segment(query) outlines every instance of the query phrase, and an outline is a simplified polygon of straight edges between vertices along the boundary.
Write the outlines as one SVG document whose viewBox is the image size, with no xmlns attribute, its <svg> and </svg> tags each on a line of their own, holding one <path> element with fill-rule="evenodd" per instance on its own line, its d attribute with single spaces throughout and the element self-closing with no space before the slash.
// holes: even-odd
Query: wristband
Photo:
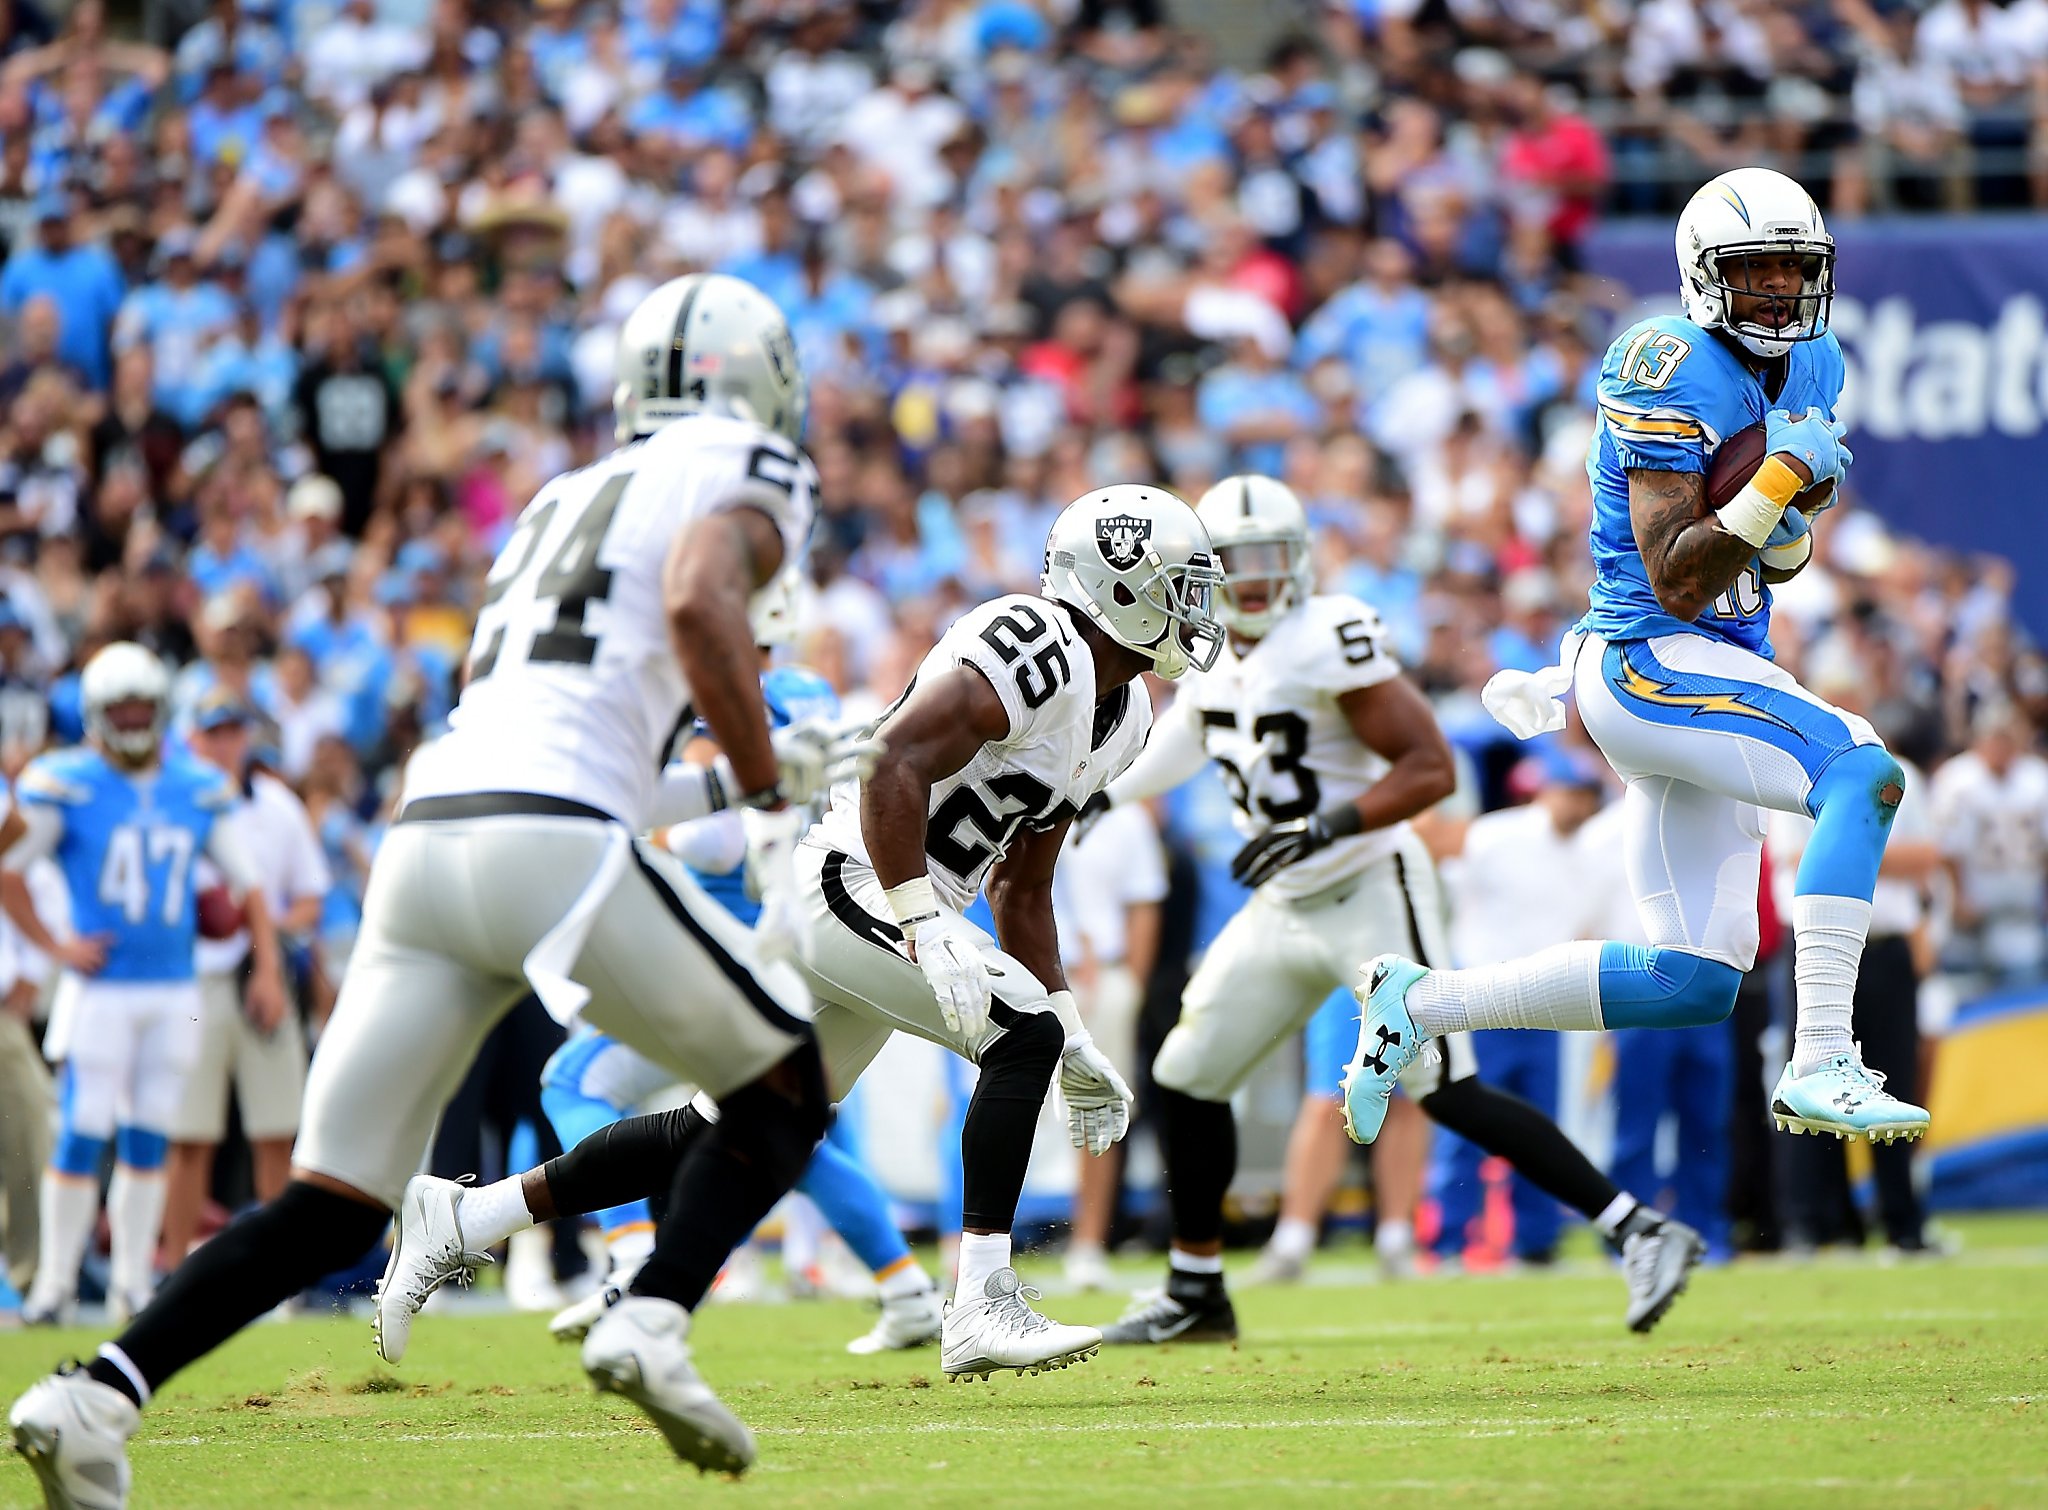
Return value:
<svg viewBox="0 0 2048 1510">
<path fill-rule="evenodd" d="M 1071 990 L 1062 990 L 1049 994 L 1046 1005 L 1065 1030 L 1067 1041 L 1066 1049 L 1070 1051 L 1075 1045 L 1078 1037 L 1084 1039 L 1088 1037 L 1087 1031 L 1083 1025 L 1077 1002 Z"/>
<path fill-rule="evenodd" d="M 1813 541 L 1810 532 L 1785 545 L 1766 548 L 1760 552 L 1760 560 L 1764 566 L 1774 571 L 1795 572 L 1804 567 L 1810 559 L 1813 549 Z"/>
<path fill-rule="evenodd" d="M 1760 550 L 1781 519 L 1785 509 L 1806 485 L 1785 461 L 1776 455 L 1767 456 L 1745 487 L 1715 514 L 1723 528 Z"/>
<path fill-rule="evenodd" d="M 913 924 L 935 915 L 941 910 L 928 875 L 921 875 L 886 890 L 884 895 L 899 926 L 906 929 Z"/>
<path fill-rule="evenodd" d="M 744 810 L 772 810 L 782 805 L 784 801 L 778 782 L 742 795 L 732 806 Z"/>
<path fill-rule="evenodd" d="M 1355 803 L 1345 802 L 1334 806 L 1318 815 L 1318 819 L 1333 840 L 1354 835 L 1363 830 L 1363 818 Z"/>
</svg>

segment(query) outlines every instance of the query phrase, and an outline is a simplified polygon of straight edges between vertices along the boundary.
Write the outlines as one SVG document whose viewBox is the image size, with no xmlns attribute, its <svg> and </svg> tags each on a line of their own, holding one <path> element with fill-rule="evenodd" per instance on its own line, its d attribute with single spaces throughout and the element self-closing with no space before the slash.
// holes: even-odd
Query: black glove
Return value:
<svg viewBox="0 0 2048 1510">
<path fill-rule="evenodd" d="M 1098 790 L 1087 799 L 1075 815 L 1071 831 L 1074 842 L 1078 843 L 1085 838 L 1097 821 L 1110 810 L 1112 803 L 1106 790 Z"/>
<path fill-rule="evenodd" d="M 1345 804 L 1306 818 L 1277 824 L 1245 845 L 1232 861 L 1231 876 L 1238 883 L 1255 889 L 1284 869 L 1338 840 L 1359 832 L 1362 820 L 1353 804 Z"/>
</svg>

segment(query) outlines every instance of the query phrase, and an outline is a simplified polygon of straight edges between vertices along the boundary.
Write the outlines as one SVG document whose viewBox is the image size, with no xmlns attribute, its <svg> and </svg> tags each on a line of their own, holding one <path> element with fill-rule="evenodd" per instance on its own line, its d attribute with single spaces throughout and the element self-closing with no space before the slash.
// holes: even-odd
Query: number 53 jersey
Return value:
<svg viewBox="0 0 2048 1510">
<path fill-rule="evenodd" d="M 1247 839 L 1276 824 L 1296 820 L 1358 797 L 1386 772 L 1389 763 L 1361 742 L 1337 700 L 1344 694 L 1391 679 L 1401 671 L 1375 610 L 1354 597 L 1313 594 L 1275 622 L 1264 638 L 1241 652 L 1233 640 L 1209 672 L 1188 675 L 1166 719 L 1188 722 L 1178 739 L 1194 734 L 1219 769 L 1235 803 L 1234 823 Z M 1279 899 L 1296 899 L 1320 893 L 1396 849 L 1409 827 L 1405 822 L 1342 839 L 1277 874 L 1263 889 Z"/>
<path fill-rule="evenodd" d="M 407 799 L 472 792 L 526 792 L 584 803 L 638 829 L 643 827 L 657 776 L 686 720 L 690 693 L 672 647 L 661 582 L 671 547 L 683 530 L 712 515 L 737 508 L 755 508 L 772 519 L 782 538 L 785 570 L 795 570 L 813 524 L 815 473 L 791 442 L 752 422 L 708 414 L 682 419 L 546 484 L 525 509 L 486 578 L 462 696 L 450 719 L 450 733 L 407 771 Z"/>
<path fill-rule="evenodd" d="M 1097 701 L 1093 658 L 1064 606 L 1040 597 L 1018 594 L 993 600 L 958 618 L 921 662 L 897 708 L 920 683 L 964 663 L 988 678 L 1010 719 L 1007 737 L 985 744 L 961 771 L 933 784 L 927 831 L 927 865 L 935 893 L 957 911 L 967 908 L 1020 829 L 1054 829 L 1136 758 L 1151 729 L 1151 709 L 1143 689 L 1128 683 Z M 843 783 L 833 790 L 830 809 L 806 841 L 840 851 L 865 864 L 871 864 L 862 834 L 858 783 Z M 886 740 L 890 715 L 883 715 L 877 729 Z"/>
</svg>

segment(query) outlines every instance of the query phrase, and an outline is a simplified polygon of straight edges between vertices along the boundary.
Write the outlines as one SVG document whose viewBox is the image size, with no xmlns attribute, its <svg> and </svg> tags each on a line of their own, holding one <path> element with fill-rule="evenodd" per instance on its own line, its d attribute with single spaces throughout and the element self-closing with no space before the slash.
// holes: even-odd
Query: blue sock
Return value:
<svg viewBox="0 0 2048 1510">
<path fill-rule="evenodd" d="M 1677 949 L 1609 942 L 1600 946 L 1599 979 L 1601 1017 L 1608 1028 L 1699 1026 L 1723 1021 L 1732 1011 L 1742 973 L 1726 963 Z"/>
<path fill-rule="evenodd" d="M 829 1138 L 820 1146 L 795 1188 L 811 1199 L 870 1272 L 878 1274 L 910 1257 L 910 1251 L 890 1214 L 888 1198 L 866 1168 Z"/>
</svg>

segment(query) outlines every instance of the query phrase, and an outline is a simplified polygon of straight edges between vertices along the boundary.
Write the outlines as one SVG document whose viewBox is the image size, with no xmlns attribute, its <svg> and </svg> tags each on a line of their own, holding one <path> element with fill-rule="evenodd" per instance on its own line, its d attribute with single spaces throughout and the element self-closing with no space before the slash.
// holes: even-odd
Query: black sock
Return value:
<svg viewBox="0 0 2048 1510">
<path fill-rule="evenodd" d="M 980 1074 L 964 1120 L 961 1137 L 963 1226 L 970 1230 L 1012 1232 L 1031 1153 L 1037 1121 L 1059 1061 L 1065 1035 L 1051 1013 L 1018 1013 L 1003 1035 L 983 1055 Z"/>
<path fill-rule="evenodd" d="M 1433 1121 L 1507 1161 L 1535 1186 L 1592 1220 L 1598 1218 L 1621 1192 L 1542 1111 L 1525 1101 L 1471 1076 L 1448 1084 L 1420 1101 L 1421 1108 Z"/>
<path fill-rule="evenodd" d="M 557 1217 L 579 1216 L 644 1199 L 666 1198 L 686 1151 L 711 1122 L 688 1105 L 657 1113 L 627 1118 L 599 1130 L 565 1153 L 541 1166 Z"/>
<path fill-rule="evenodd" d="M 688 1140 L 680 1165 L 674 1169 L 669 1209 L 658 1227 L 655 1248 L 635 1278 L 631 1292 L 675 1301 L 691 1311 L 700 1303 L 727 1258 L 805 1171 L 828 1125 L 831 1113 L 821 1060 L 815 1042 L 809 1040 L 760 1079 L 719 1100 L 719 1120 Z"/>
<path fill-rule="evenodd" d="M 1161 1086 L 1166 1176 L 1174 1239 L 1182 1243 L 1197 1244 L 1219 1241 L 1223 1234 L 1223 1203 L 1237 1167 L 1237 1144 L 1234 1117 L 1229 1104 L 1200 1100 Z"/>
<path fill-rule="evenodd" d="M 389 1212 L 295 1180 L 275 1200 L 235 1221 L 194 1253 L 165 1282 L 152 1301 L 114 1342 L 154 1391 L 183 1367 L 217 1347 L 252 1321 L 326 1275 L 354 1264 L 379 1240 L 389 1220 Z M 86 1366 L 89 1375 L 135 1399 L 138 1393 L 125 1373 L 101 1357 Z"/>
</svg>

